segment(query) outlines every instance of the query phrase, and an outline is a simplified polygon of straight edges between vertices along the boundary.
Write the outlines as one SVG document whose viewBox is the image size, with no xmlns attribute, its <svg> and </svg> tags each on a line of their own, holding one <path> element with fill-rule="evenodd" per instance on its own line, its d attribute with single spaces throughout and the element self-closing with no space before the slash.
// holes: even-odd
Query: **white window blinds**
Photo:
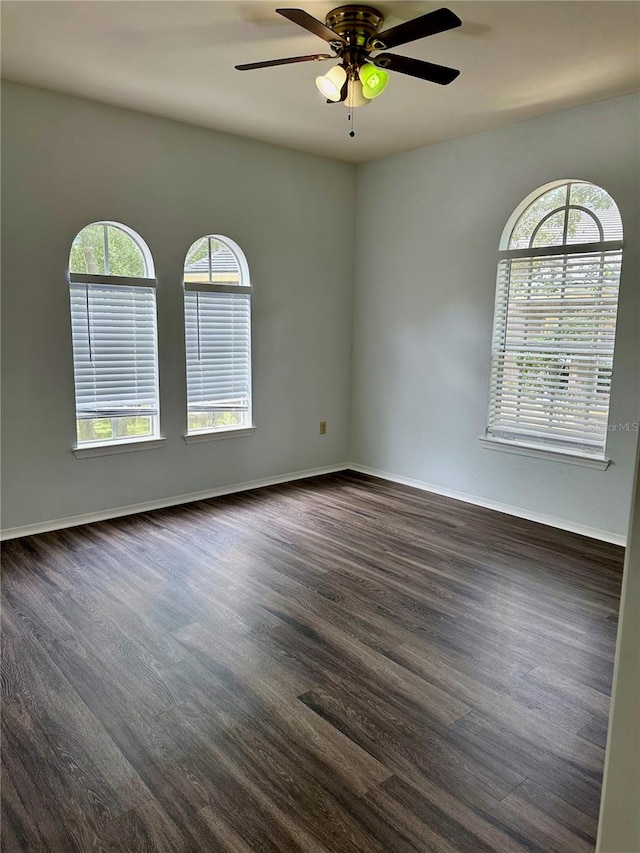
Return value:
<svg viewBox="0 0 640 853">
<path fill-rule="evenodd" d="M 251 293 L 246 265 L 238 247 L 233 248 L 220 238 L 210 236 L 196 241 L 188 252 L 184 275 L 185 298 L 185 327 L 189 432 L 251 425 Z"/>
<path fill-rule="evenodd" d="M 494 327 L 487 435 L 528 445 L 563 450 L 602 458 L 605 451 L 622 253 L 622 224 L 615 204 L 605 191 L 588 183 L 572 182 L 557 186 L 538 197 L 519 217 L 499 262 Z"/>
<path fill-rule="evenodd" d="M 185 309 L 188 401 L 189 411 L 198 412 L 239 410 L 244 412 L 248 411 L 250 390 L 250 300 L 249 294 L 195 291 L 185 293 Z"/>
<path fill-rule="evenodd" d="M 135 415 L 156 415 L 158 411 L 155 287 L 71 282 L 70 288 L 77 417 L 81 419 Z"/>
</svg>

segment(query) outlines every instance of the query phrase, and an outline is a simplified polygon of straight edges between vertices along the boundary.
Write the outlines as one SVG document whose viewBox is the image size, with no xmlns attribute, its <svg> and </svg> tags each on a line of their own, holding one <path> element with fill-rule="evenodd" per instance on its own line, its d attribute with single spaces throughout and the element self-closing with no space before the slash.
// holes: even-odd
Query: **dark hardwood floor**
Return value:
<svg viewBox="0 0 640 853">
<path fill-rule="evenodd" d="M 3 591 L 2 751 L 3 851 L 317 851 L 321 853 L 406 853 L 410 851 L 586 853 L 594 849 L 603 763 L 623 553 L 618 547 L 348 472 L 9 542 L 4 546 Z"/>
</svg>

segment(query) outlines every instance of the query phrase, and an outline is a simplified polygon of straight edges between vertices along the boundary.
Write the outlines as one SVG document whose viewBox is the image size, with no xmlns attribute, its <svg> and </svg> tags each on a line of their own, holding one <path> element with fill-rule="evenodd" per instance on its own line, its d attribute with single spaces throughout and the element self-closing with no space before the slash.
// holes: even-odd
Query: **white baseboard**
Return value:
<svg viewBox="0 0 640 853">
<path fill-rule="evenodd" d="M 412 487 L 425 491 L 444 496 L 527 520 L 539 523 L 617 545 L 626 546 L 626 536 L 597 528 L 591 527 L 559 518 L 486 499 L 452 489 L 418 480 L 401 476 L 355 463 L 348 466 L 351 470 Z"/>
<path fill-rule="evenodd" d="M 626 546 L 626 536 L 576 523 L 479 497 L 455 490 L 358 464 L 343 463 L 288 473 L 258 480 L 254 480 L 203 491 L 164 498 L 157 500 L 108 509 L 92 513 L 0 530 L 0 541 L 47 532 L 178 505 L 258 488 L 340 471 L 351 470 L 493 510 L 617 545 Z"/>
<path fill-rule="evenodd" d="M 112 508 L 91 513 L 6 529 L 0 531 L 0 541 L 47 532 L 154 510 L 258 488 L 345 470 L 350 466 L 346 463 L 287 473 L 258 480 L 249 481 L 194 493 L 185 494 L 126 506 Z"/>
</svg>

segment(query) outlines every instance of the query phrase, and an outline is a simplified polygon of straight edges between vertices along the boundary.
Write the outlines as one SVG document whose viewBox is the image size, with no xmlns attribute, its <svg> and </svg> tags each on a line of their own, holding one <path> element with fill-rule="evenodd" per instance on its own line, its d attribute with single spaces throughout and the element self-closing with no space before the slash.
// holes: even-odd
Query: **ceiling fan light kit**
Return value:
<svg viewBox="0 0 640 853">
<path fill-rule="evenodd" d="M 371 103 L 371 100 L 366 97 L 363 91 L 363 84 L 358 80 L 349 80 L 347 96 L 344 102 L 345 106 L 349 109 L 365 106 Z"/>
<path fill-rule="evenodd" d="M 459 27 L 462 22 L 450 9 L 442 8 L 380 32 L 384 19 L 382 15 L 375 7 L 357 5 L 344 5 L 329 12 L 323 24 L 301 9 L 275 9 L 278 13 L 327 42 L 335 54 L 316 54 L 238 65 L 237 70 L 249 70 L 308 61 L 319 61 L 336 58 L 340 62 L 325 74 L 316 78 L 316 86 L 330 103 L 342 102 L 348 107 L 351 120 L 351 109 L 364 105 L 382 94 L 389 82 L 389 70 L 442 85 L 447 85 L 457 78 L 460 72 L 456 69 L 386 52 L 391 48 Z"/>
<path fill-rule="evenodd" d="M 332 68 L 323 76 L 318 76 L 315 81 L 318 89 L 329 101 L 338 102 L 341 100 L 341 91 L 347 79 L 347 72 L 342 65 L 337 65 Z"/>
<path fill-rule="evenodd" d="M 373 99 L 379 96 L 387 87 L 389 80 L 389 74 L 384 70 L 368 62 L 359 67 L 359 78 L 362 83 L 364 97 L 368 99 Z"/>
</svg>

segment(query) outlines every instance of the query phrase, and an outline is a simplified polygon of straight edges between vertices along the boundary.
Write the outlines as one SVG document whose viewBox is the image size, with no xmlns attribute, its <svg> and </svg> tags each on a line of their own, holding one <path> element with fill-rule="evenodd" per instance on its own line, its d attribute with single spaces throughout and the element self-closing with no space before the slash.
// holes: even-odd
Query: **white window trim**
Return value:
<svg viewBox="0 0 640 853">
<path fill-rule="evenodd" d="M 215 440 L 235 438 L 243 437 L 247 437 L 255 434 L 257 428 L 254 426 L 247 427 L 240 426 L 236 427 L 223 427 L 212 430 L 188 433 L 183 436 L 184 440 L 187 444 L 201 443 Z"/>
<path fill-rule="evenodd" d="M 193 292 L 246 293 L 249 297 L 250 322 L 249 329 L 249 408 L 247 413 L 251 426 L 242 425 L 227 427 L 216 427 L 188 432 L 183 437 L 187 444 L 207 442 L 213 440 L 233 438 L 254 435 L 256 428 L 253 424 L 253 288 L 247 260 L 243 250 L 235 241 L 226 236 L 218 234 L 208 234 L 201 238 L 208 240 L 209 256 L 211 258 L 211 240 L 217 240 L 225 245 L 235 257 L 239 267 L 240 273 L 238 284 L 223 284 L 210 281 L 188 281 L 183 279 L 183 300 L 185 292 Z M 211 264 L 209 260 L 209 278 L 211 278 Z"/>
<path fill-rule="evenodd" d="M 137 451 L 157 449 L 163 446 L 166 440 L 166 436 L 149 436 L 151 437 L 133 438 L 116 440 L 101 442 L 87 442 L 73 446 L 73 453 L 78 459 L 133 452 Z"/>
<path fill-rule="evenodd" d="M 75 283 L 84 284 L 88 286 L 105 284 L 110 285 L 121 285 L 125 287 L 152 287 L 157 292 L 157 279 L 152 255 L 146 243 L 136 231 L 121 223 L 109 220 L 104 220 L 85 226 L 82 230 L 93 225 L 112 226 L 126 233 L 132 240 L 141 252 L 146 276 L 140 277 L 68 272 L 68 285 Z M 150 449 L 162 446 L 165 439 L 160 433 L 159 364 L 159 349 L 156 354 L 156 385 L 158 402 L 156 414 L 152 416 L 155 431 L 150 435 L 137 438 L 123 438 L 104 441 L 77 443 L 71 448 L 77 458 L 85 458 Z M 108 244 L 105 243 L 105 264 L 108 270 Z M 157 326 L 157 300 L 156 303 L 156 344 L 158 331 Z"/>
<path fill-rule="evenodd" d="M 479 438 L 484 448 L 519 455 L 543 459 L 550 461 L 560 462 L 602 470 L 606 470 L 612 462 L 609 458 L 582 454 L 577 451 L 562 450 L 551 447 L 544 448 L 514 440 L 487 435 Z"/>
</svg>

